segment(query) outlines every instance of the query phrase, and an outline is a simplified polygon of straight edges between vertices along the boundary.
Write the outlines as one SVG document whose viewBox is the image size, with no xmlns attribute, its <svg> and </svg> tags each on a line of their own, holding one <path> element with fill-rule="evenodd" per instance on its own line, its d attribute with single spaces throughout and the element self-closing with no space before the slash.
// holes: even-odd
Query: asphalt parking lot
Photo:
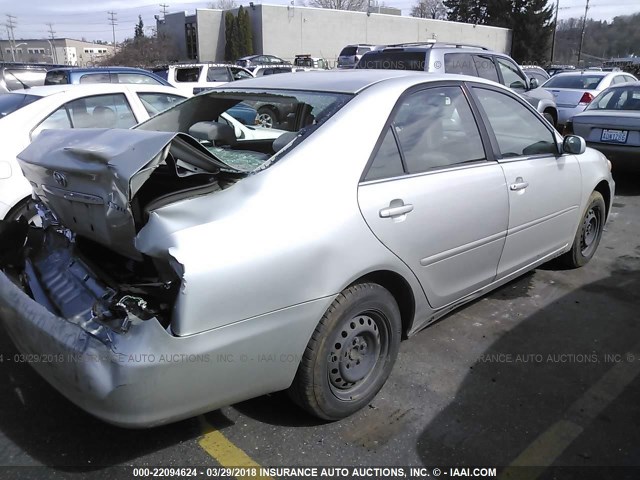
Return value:
<svg viewBox="0 0 640 480">
<path fill-rule="evenodd" d="M 43 476 L 77 476 L 72 467 L 87 467 L 92 477 L 107 478 L 109 465 L 145 466 L 236 465 L 247 463 L 265 466 L 342 465 L 437 465 L 640 466 L 640 182 L 640 169 L 615 169 L 618 194 L 597 255 L 584 269 L 564 271 L 545 266 L 463 308 L 403 343 L 396 366 L 388 382 L 369 407 L 344 421 L 323 424 L 295 408 L 283 393 L 265 396 L 175 424 L 149 430 L 124 430 L 106 425 L 75 407 L 45 383 L 27 364 L 10 361 L 16 350 L 0 329 L 0 447 L 0 466 L 48 466 L 38 471 Z"/>
</svg>

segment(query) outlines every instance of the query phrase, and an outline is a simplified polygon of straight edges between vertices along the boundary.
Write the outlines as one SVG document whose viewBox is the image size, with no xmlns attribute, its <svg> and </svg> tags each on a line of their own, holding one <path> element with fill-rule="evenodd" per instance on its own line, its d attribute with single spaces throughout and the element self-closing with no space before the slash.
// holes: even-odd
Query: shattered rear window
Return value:
<svg viewBox="0 0 640 480">
<path fill-rule="evenodd" d="M 291 142 L 298 143 L 339 110 L 351 99 L 352 95 L 328 92 L 269 90 L 214 89 L 193 97 L 135 127 L 146 130 L 187 133 L 193 137 L 217 159 L 236 169 L 247 172 L 270 165 L 268 161 Z"/>
</svg>

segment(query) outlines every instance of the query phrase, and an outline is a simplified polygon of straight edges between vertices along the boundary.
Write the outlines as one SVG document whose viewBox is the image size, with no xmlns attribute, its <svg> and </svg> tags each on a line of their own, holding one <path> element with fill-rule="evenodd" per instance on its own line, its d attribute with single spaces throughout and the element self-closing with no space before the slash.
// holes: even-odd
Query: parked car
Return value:
<svg viewBox="0 0 640 480">
<path fill-rule="evenodd" d="M 391 45 L 364 54 L 356 66 L 359 69 L 392 69 L 424 71 L 438 73 L 452 73 L 476 76 L 500 83 L 514 90 L 534 106 L 553 126 L 557 125 L 558 114 L 556 105 L 551 94 L 540 88 L 536 79 L 529 79 L 515 62 L 507 55 L 492 51 L 484 47 L 436 42 L 423 42 Z"/>
<path fill-rule="evenodd" d="M 342 49 L 338 57 L 337 64 L 337 68 L 354 68 L 362 56 L 366 53 L 381 47 L 369 44 L 355 44 L 353 45 L 348 45 Z"/>
<path fill-rule="evenodd" d="M 128 67 L 94 67 L 88 68 L 67 67 L 63 68 L 57 68 L 49 70 L 46 74 L 44 85 L 86 84 L 104 83 L 137 84 L 141 84 L 171 86 L 167 81 L 148 71 L 143 69 Z"/>
<path fill-rule="evenodd" d="M 0 318 L 19 351 L 27 355 L 51 355 L 54 360 L 29 364 L 70 400 L 103 420 L 128 427 L 146 427 L 174 421 L 284 388 L 298 404 L 321 419 L 336 420 L 368 406 L 391 372 L 402 336 L 410 336 L 456 308 L 556 257 L 573 267 L 584 265 L 595 255 L 615 190 L 606 158 L 575 135 L 562 138 L 529 103 L 505 87 L 477 77 L 359 70 L 348 72 L 316 72 L 251 79 L 198 95 L 130 130 L 45 131 L 18 156 L 43 215 L 41 230 L 13 222 L 0 225 L 11 237 L 0 250 Z M 268 100 L 297 103 L 295 129 L 269 141 L 240 142 L 216 119 L 236 103 Z"/>
<path fill-rule="evenodd" d="M 295 67 L 290 64 L 281 64 L 279 65 L 276 64 L 272 65 L 260 65 L 252 68 L 251 70 L 253 75 L 256 77 L 285 73 L 290 73 L 298 71 L 303 69 Z"/>
<path fill-rule="evenodd" d="M 575 71 L 575 66 L 571 65 L 551 65 L 545 68 L 546 72 L 551 76 L 553 76 L 558 73 L 570 71 Z"/>
<path fill-rule="evenodd" d="M 303 54 L 299 55 L 296 55 L 294 61 L 294 66 L 297 70 L 301 69 L 305 71 L 321 70 L 325 70 L 329 69 L 329 65 L 327 60 L 323 58 L 317 57 L 313 57 L 307 54 Z"/>
<path fill-rule="evenodd" d="M 530 65 L 521 65 L 522 70 L 527 76 L 530 79 L 535 78 L 538 82 L 539 85 L 541 85 L 547 81 L 551 77 L 542 67 Z"/>
<path fill-rule="evenodd" d="M 64 85 L 34 87 L 0 95 L 0 140 L 3 145 L 3 154 L 0 160 L 0 206 L 0 219 L 16 219 L 25 215 L 30 221 L 35 215 L 34 203 L 30 200 L 31 186 L 22 174 L 14 157 L 45 129 L 76 128 L 128 128 L 187 98 L 172 87 L 143 84 L 98 84 L 76 86 Z"/>
<path fill-rule="evenodd" d="M 22 63 L 6 63 L 0 62 L 0 93 L 27 88 L 44 84 L 46 74 L 49 68 L 47 65 Z"/>
<path fill-rule="evenodd" d="M 640 160 L 640 82 L 631 82 L 612 86 L 600 93 L 586 108 L 583 112 L 573 116 L 566 124 L 566 133 L 579 135 L 586 139 L 588 145 L 602 152 L 611 160 Z"/>
<path fill-rule="evenodd" d="M 178 64 L 153 68 L 153 72 L 187 94 L 196 94 L 201 92 L 226 83 L 253 77 L 253 74 L 247 69 L 237 66 L 225 64 L 209 63 L 196 63 L 192 64 Z"/>
<path fill-rule="evenodd" d="M 557 73 L 541 86 L 547 91 L 552 94 L 558 107 L 558 124 L 563 125 L 575 115 L 583 111 L 600 92 L 612 85 L 638 81 L 632 75 L 622 72 L 609 72 L 587 71 Z"/>
<path fill-rule="evenodd" d="M 253 67 L 260 65 L 291 65 L 291 63 L 279 57 L 272 55 L 268 55 L 260 54 L 258 55 L 254 55 L 246 56 L 241 58 L 236 61 L 236 65 L 247 68 L 251 69 Z"/>
</svg>

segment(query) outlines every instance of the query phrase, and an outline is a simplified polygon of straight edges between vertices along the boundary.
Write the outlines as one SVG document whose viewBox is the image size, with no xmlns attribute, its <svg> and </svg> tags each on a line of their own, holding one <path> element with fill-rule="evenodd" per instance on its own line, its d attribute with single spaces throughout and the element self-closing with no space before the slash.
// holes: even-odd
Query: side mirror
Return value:
<svg viewBox="0 0 640 480">
<path fill-rule="evenodd" d="M 563 153 L 578 155 L 583 154 L 586 149 L 586 141 L 582 137 L 575 135 L 569 135 L 564 138 L 562 147 Z"/>
<path fill-rule="evenodd" d="M 539 87 L 539 83 L 538 79 L 534 78 L 530 78 L 529 81 L 530 90 L 531 89 L 535 89 Z"/>
</svg>

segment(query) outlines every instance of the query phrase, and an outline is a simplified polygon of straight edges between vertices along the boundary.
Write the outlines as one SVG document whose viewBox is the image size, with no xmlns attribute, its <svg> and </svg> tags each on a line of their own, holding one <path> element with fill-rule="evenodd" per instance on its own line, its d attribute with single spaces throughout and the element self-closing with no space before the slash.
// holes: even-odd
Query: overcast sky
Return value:
<svg viewBox="0 0 640 480">
<path fill-rule="evenodd" d="M 168 4 L 167 12 L 185 11 L 193 13 L 196 8 L 206 8 L 209 2 L 191 2 L 175 0 L 161 0 L 157 3 L 153 3 L 149 0 L 109 0 L 92 2 L 85 0 L 52 0 L 45 6 L 43 0 L 0 0 L 0 39 L 7 39 L 7 32 L 4 24 L 7 20 L 6 14 L 14 15 L 16 26 L 15 31 L 15 39 L 41 38 L 49 35 L 47 23 L 52 23 L 57 38 L 64 37 L 80 39 L 84 37 L 88 40 L 112 40 L 112 29 L 107 12 L 112 11 L 116 13 L 115 33 L 117 42 L 132 36 L 138 19 L 138 14 L 142 17 L 147 33 L 151 33 L 151 27 L 155 26 L 154 15 L 161 14 L 160 3 Z M 616 16 L 640 12 L 640 0 L 591 0 L 588 17 L 600 20 L 610 20 Z M 581 17 L 584 13 L 585 0 L 560 0 L 559 18 Z M 408 15 L 411 7 L 417 0 L 385 0 L 384 4 L 401 8 L 404 15 Z M 268 0 L 269 4 L 288 4 L 290 0 Z M 261 0 L 253 0 L 258 4 Z"/>
</svg>

